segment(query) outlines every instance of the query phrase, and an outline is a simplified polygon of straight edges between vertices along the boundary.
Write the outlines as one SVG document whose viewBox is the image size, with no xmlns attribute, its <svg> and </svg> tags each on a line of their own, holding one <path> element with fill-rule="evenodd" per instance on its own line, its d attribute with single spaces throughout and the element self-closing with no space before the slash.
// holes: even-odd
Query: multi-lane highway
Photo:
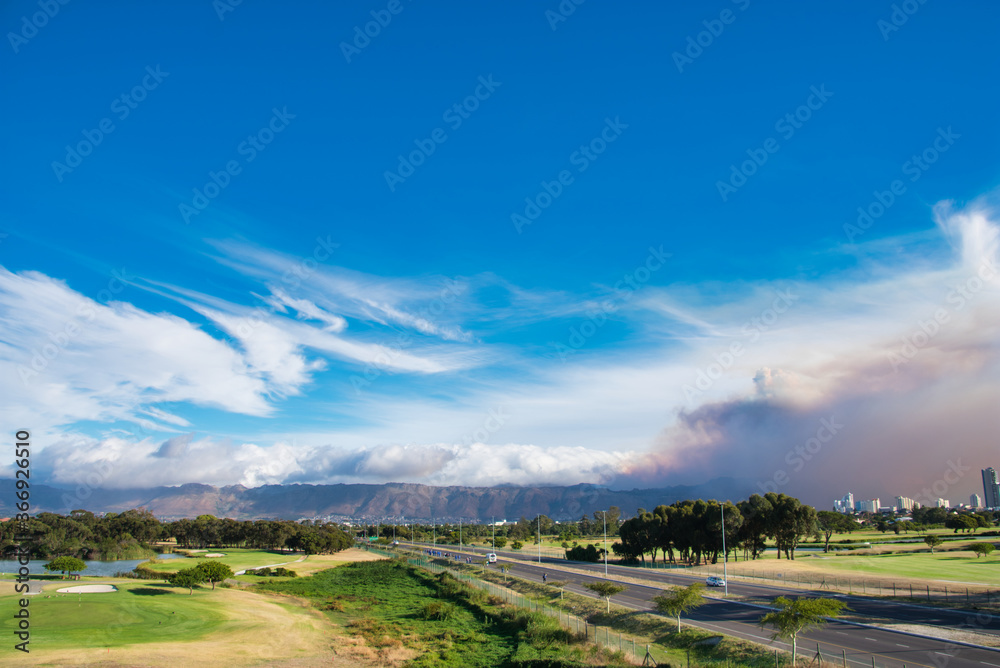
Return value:
<svg viewBox="0 0 1000 668">
<path fill-rule="evenodd" d="M 871 666 L 873 662 L 879 667 L 923 666 L 929 668 L 1000 668 L 1000 651 L 834 620 L 820 628 L 799 635 L 799 654 L 813 656 L 819 649 L 825 661 L 846 662 L 850 666 Z M 878 616 L 900 622 L 969 630 L 1000 635 L 1000 621 L 997 616 L 903 604 L 876 599 L 841 596 L 854 611 L 864 615 Z M 788 643 L 770 640 L 770 630 L 761 629 L 758 622 L 764 611 L 760 606 L 722 599 L 722 590 L 709 590 L 710 600 L 683 619 L 687 622 L 708 630 L 754 641 L 785 650 L 790 649 Z M 582 585 L 605 577 L 605 565 L 574 562 L 543 557 L 540 562 L 528 561 L 530 554 L 497 551 L 500 561 L 510 566 L 512 575 L 541 582 L 543 572 L 551 579 L 569 583 L 565 590 L 589 596 L 595 596 Z M 652 586 L 623 582 L 629 589 L 611 600 L 616 604 L 638 610 L 652 609 L 651 598 L 660 593 L 665 586 L 690 584 L 703 578 L 670 571 L 643 570 L 608 564 L 608 579 L 624 578 L 648 581 Z M 831 596 L 830 592 L 816 592 L 765 585 L 730 582 L 729 593 L 755 597 L 797 596 L 806 595 Z M 482 548 L 465 548 L 464 553 L 476 552 L 480 557 L 487 551 Z M 456 547 L 438 545 L 436 549 L 456 554 Z M 556 570 L 557 566 L 570 567 L 585 574 Z M 417 543 L 417 548 L 434 547 Z"/>
</svg>

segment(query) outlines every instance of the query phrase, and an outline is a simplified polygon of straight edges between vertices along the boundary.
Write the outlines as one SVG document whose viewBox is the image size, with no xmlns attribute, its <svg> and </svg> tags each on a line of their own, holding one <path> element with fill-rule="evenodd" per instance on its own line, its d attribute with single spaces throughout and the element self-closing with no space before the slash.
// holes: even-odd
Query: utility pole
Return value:
<svg viewBox="0 0 1000 668">
<path fill-rule="evenodd" d="M 725 596 L 728 596 L 728 577 L 727 568 L 728 554 L 726 549 L 725 536 L 724 501 L 720 505 L 722 524 L 721 528 L 722 532 L 722 541 L 724 556 L 724 570 Z"/>
<path fill-rule="evenodd" d="M 540 512 L 537 518 L 537 524 L 538 558 L 538 563 L 541 564 L 541 552 L 540 529 Z"/>
<path fill-rule="evenodd" d="M 605 569 L 605 573 L 606 579 L 608 576 L 608 563 L 607 540 L 606 513 L 608 511 L 602 511 L 603 524 L 604 528 L 604 553 Z"/>
</svg>

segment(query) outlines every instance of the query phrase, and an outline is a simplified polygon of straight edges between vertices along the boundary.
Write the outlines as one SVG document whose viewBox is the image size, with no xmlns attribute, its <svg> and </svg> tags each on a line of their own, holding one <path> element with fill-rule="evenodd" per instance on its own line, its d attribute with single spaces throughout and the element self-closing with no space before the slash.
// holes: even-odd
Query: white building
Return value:
<svg viewBox="0 0 1000 668">
<path fill-rule="evenodd" d="M 982 497 L 975 493 L 970 496 L 970 504 L 972 508 L 983 508 Z"/>
<path fill-rule="evenodd" d="M 879 508 L 881 507 L 880 499 L 876 498 L 871 500 L 867 500 L 857 501 L 854 508 L 860 512 L 868 512 L 875 513 L 879 512 Z"/>
<path fill-rule="evenodd" d="M 912 511 L 918 504 L 912 499 L 907 497 L 897 496 L 896 499 L 896 507 L 901 510 Z"/>
<path fill-rule="evenodd" d="M 849 492 L 841 499 L 834 501 L 834 511 L 842 513 L 851 513 L 855 509 L 854 494 Z"/>
<path fill-rule="evenodd" d="M 936 508 L 943 508 L 947 509 L 951 507 L 950 501 L 945 499 L 938 498 L 936 502 Z"/>
</svg>

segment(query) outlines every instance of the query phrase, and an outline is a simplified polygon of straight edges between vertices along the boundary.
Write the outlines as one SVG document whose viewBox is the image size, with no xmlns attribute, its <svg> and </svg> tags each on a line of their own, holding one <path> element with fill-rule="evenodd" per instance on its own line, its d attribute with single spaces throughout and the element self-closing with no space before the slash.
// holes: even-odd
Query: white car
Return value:
<svg viewBox="0 0 1000 668">
<path fill-rule="evenodd" d="M 724 579 L 714 576 L 709 576 L 706 581 L 707 586 L 714 587 L 722 587 L 726 586 L 726 582 Z"/>
<path fill-rule="evenodd" d="M 486 554 L 488 563 L 496 563 L 497 561 L 497 555 L 494 553 L 488 553 L 487 556 Z"/>
</svg>

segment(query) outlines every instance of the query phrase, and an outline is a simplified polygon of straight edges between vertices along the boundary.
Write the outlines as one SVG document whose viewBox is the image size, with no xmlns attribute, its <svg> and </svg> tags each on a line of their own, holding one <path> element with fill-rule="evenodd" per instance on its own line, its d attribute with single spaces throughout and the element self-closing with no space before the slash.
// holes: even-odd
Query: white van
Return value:
<svg viewBox="0 0 1000 668">
<path fill-rule="evenodd" d="M 488 563 L 496 563 L 497 561 L 497 555 L 494 553 L 488 553 L 487 556 L 486 554 Z"/>
</svg>

